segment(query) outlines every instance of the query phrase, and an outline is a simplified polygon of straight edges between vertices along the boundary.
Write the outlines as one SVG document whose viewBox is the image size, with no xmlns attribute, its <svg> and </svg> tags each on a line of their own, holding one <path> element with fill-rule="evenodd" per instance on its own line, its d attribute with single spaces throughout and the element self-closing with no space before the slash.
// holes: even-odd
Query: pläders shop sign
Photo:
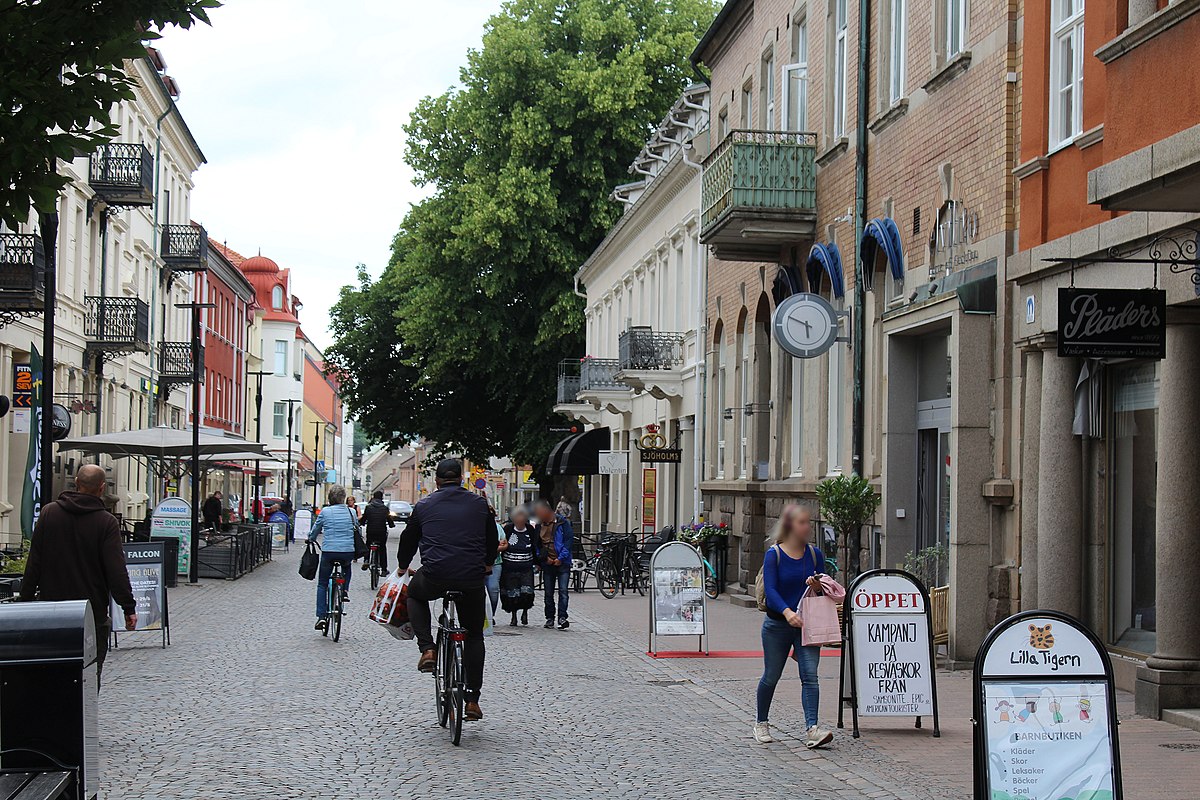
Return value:
<svg viewBox="0 0 1200 800">
<path fill-rule="evenodd" d="M 1126 289 L 1064 288 L 1059 290 L 1057 355 L 1061 357 L 1163 359 L 1165 355 L 1166 296 L 1164 291 L 1153 289 L 1130 290 Z"/>
</svg>

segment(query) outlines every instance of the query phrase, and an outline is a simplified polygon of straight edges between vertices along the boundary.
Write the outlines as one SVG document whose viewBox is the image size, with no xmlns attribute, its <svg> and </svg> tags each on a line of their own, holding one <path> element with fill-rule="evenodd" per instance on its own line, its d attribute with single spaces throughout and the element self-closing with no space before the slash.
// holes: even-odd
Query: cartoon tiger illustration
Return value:
<svg viewBox="0 0 1200 800">
<path fill-rule="evenodd" d="M 1047 623 L 1044 627 L 1040 627 L 1033 625 L 1029 625 L 1030 635 L 1030 646 L 1037 650 L 1048 650 L 1053 648 L 1055 642 L 1053 633 L 1051 631 L 1052 623 Z"/>
</svg>

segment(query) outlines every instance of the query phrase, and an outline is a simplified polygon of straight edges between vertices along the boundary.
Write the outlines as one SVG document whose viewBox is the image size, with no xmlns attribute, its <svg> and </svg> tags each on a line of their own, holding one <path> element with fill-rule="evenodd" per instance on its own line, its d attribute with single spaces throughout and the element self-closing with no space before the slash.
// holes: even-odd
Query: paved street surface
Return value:
<svg viewBox="0 0 1200 800">
<path fill-rule="evenodd" d="M 315 585 L 297 577 L 298 548 L 236 582 L 208 581 L 171 590 L 172 646 L 165 651 L 151 645 L 155 635 L 126 636 L 106 667 L 100 719 L 104 755 L 103 796 L 115 800 L 219 798 L 443 798 L 500 797 L 509 799 L 714 797 L 955 798 L 970 796 L 969 681 L 966 673 L 940 674 L 943 739 L 937 740 L 905 723 L 868 720 L 858 741 L 841 730 L 829 750 L 810 752 L 800 742 L 799 684 L 794 672 L 781 683 L 772 717 L 783 738 L 770 746 L 756 745 L 749 736 L 758 659 L 648 659 L 644 602 L 635 596 L 605 601 L 594 590 L 572 597 L 572 628 L 565 632 L 543 630 L 540 606 L 516 636 L 504 621 L 489 642 L 482 722 L 466 724 L 460 749 L 433 720 L 432 679 L 415 672 L 416 645 L 397 641 L 365 619 L 372 594 L 363 572 L 355 571 L 349 616 L 339 645 L 312 630 Z M 1200 734 L 1137 718 L 1122 725 L 1126 795 L 1141 800 L 1192 800 L 1200 775 Z M 758 613 L 721 602 L 711 604 L 714 649 L 757 649 Z M 824 658 L 821 719 L 831 725 L 836 711 L 836 658 Z M 691 649 L 695 639 L 662 639 L 660 649 Z"/>
</svg>

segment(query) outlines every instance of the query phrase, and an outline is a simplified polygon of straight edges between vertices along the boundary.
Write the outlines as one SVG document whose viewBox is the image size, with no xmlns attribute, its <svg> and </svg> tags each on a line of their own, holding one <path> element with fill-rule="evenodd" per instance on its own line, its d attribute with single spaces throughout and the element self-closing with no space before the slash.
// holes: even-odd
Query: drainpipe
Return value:
<svg viewBox="0 0 1200 800">
<path fill-rule="evenodd" d="M 865 309 L 864 266 L 861 258 L 860 245 L 865 228 L 866 200 L 868 164 L 867 155 L 868 133 L 870 33 L 869 29 L 871 0 L 862 0 L 859 7 L 859 47 L 857 76 L 858 82 L 856 140 L 856 173 L 854 218 L 855 232 L 855 266 L 856 276 L 854 289 L 852 331 L 853 365 L 852 448 L 852 471 L 859 476 L 863 476 L 864 466 L 865 413 L 864 406 L 865 356 Z"/>
<path fill-rule="evenodd" d="M 102 433 L 103 401 L 103 374 L 104 362 L 102 351 L 98 350 L 93 354 L 94 362 L 94 377 L 96 389 L 96 398 L 94 406 L 95 420 L 94 432 L 98 435 Z M 109 210 L 106 205 L 100 212 L 101 240 L 101 253 L 99 294 L 102 299 L 107 296 L 107 264 L 109 221 Z M 98 315 L 97 324 L 97 332 L 103 334 L 105 313 L 103 299 L 97 311 Z M 101 464 L 101 456 L 98 452 L 95 457 L 95 464 Z"/>
<path fill-rule="evenodd" d="M 155 325 L 157 302 L 157 291 L 161 276 L 161 272 L 151 284 L 151 292 L 149 322 L 149 341 L 151 345 L 151 351 L 149 359 L 149 376 L 150 402 L 148 423 L 151 428 L 157 423 L 158 411 L 158 398 L 156 383 L 156 365 L 153 350 L 153 344 L 156 339 Z M 155 174 L 153 228 L 153 244 L 158 247 L 161 240 L 159 228 L 159 216 L 161 196 L 161 149 L 162 123 L 175 106 L 169 102 L 167 108 L 156 118 Z"/>
<path fill-rule="evenodd" d="M 700 273 L 699 295 L 696 308 L 698 320 L 696 386 L 696 421 L 693 432 L 694 447 L 693 508 L 697 518 L 703 516 L 703 500 L 701 485 L 704 477 L 707 425 L 707 354 L 708 332 L 706 306 L 709 262 L 709 247 L 698 244 L 703 254 L 703 263 Z M 703 177 L 702 163 L 689 160 L 689 150 L 694 146 L 689 143 L 682 147 L 682 162 L 696 170 Z M 698 206 L 699 213 L 703 213 L 703 190 L 701 185 L 701 202 Z"/>
</svg>

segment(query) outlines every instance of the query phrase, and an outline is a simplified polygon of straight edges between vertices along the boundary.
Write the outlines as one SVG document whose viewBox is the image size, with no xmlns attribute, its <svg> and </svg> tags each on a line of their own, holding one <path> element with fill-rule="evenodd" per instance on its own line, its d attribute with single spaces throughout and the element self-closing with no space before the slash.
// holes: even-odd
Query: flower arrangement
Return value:
<svg viewBox="0 0 1200 800">
<path fill-rule="evenodd" d="M 727 534 L 728 528 L 727 524 L 723 522 L 716 524 L 708 522 L 682 525 L 676 539 L 697 547 L 701 547 L 711 539 Z"/>
</svg>

